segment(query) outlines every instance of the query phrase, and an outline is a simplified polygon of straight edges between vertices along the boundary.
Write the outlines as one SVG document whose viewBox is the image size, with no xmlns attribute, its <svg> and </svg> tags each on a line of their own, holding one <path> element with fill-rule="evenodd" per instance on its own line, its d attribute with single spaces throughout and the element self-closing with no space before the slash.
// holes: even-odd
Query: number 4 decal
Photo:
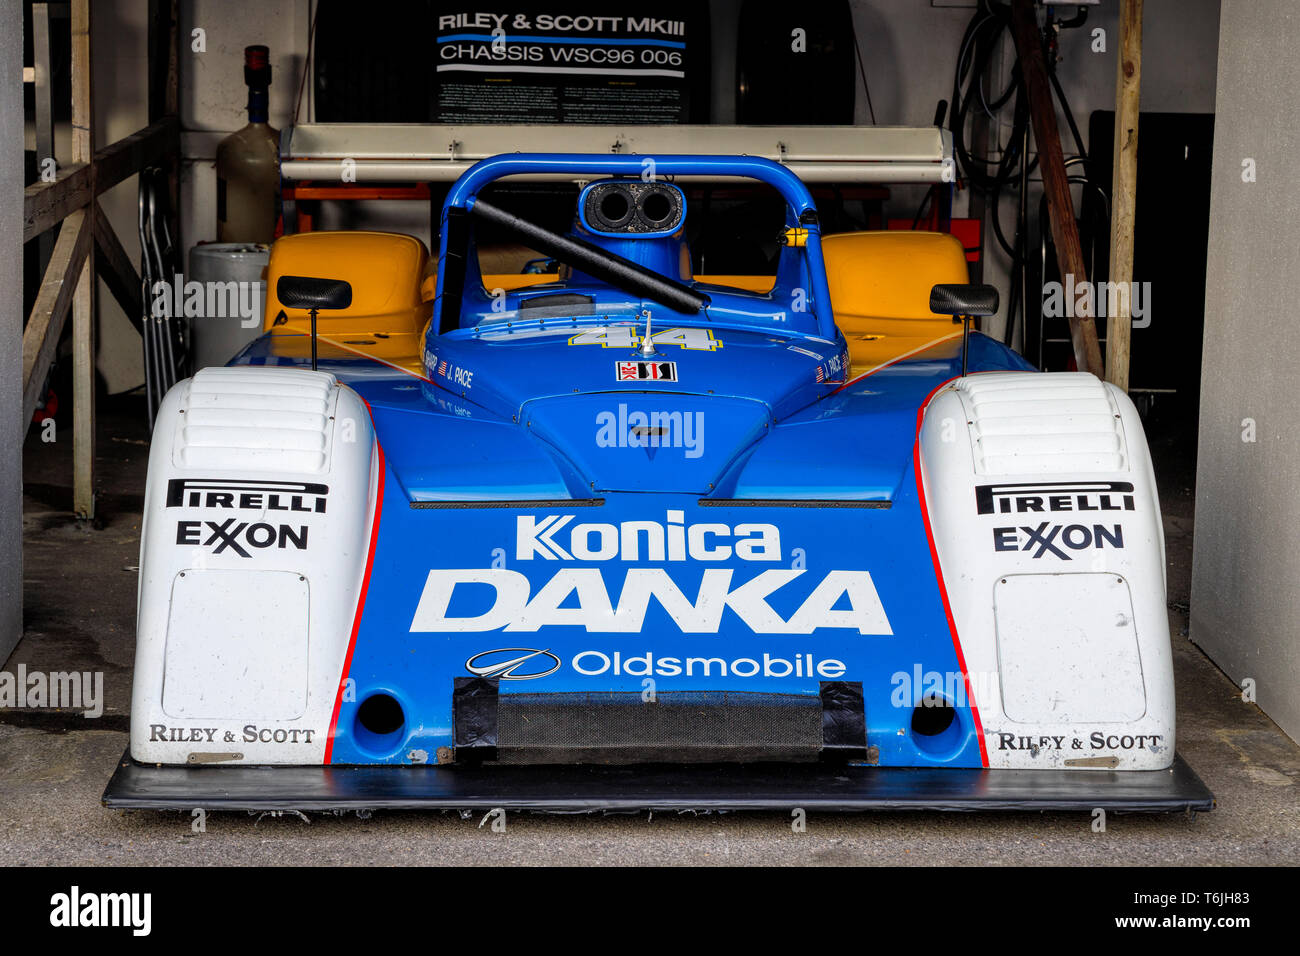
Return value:
<svg viewBox="0 0 1300 956">
<path fill-rule="evenodd" d="M 723 346 L 723 342 L 714 338 L 710 329 L 684 327 L 664 330 L 653 333 L 650 338 L 656 347 L 664 347 L 675 345 L 683 349 L 713 351 Z M 637 335 L 633 325 L 596 328 L 569 338 L 569 345 L 598 345 L 604 348 L 632 348 L 641 345 L 641 337 Z"/>
<path fill-rule="evenodd" d="M 714 339 L 711 330 L 700 328 L 685 327 L 664 330 L 654 333 L 651 337 L 656 346 L 678 345 L 682 349 L 713 351 L 723 346 L 721 341 Z"/>
<path fill-rule="evenodd" d="M 569 345 L 598 345 L 602 347 L 631 348 L 640 342 L 635 333 L 635 327 L 631 325 L 621 325 L 596 328 L 576 335 L 569 339 Z"/>
</svg>

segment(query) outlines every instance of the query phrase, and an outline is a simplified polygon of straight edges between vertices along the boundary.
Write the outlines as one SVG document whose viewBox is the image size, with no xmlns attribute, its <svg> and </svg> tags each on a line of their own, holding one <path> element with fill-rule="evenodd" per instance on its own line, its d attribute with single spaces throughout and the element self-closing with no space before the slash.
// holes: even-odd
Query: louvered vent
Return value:
<svg viewBox="0 0 1300 956">
<path fill-rule="evenodd" d="M 977 474 L 1052 474 L 1126 471 L 1128 467 L 1127 449 L 1118 409 L 1101 381 L 1087 373 L 1001 373 L 971 376 L 959 381 L 955 387 L 964 394 L 971 421 Z"/>
<path fill-rule="evenodd" d="M 187 468 L 210 468 L 321 474 L 329 470 L 333 411 L 337 396 L 335 377 L 330 373 L 257 367 L 206 368 L 192 377 L 182 401 L 183 414 L 179 415 L 174 450 L 175 464 Z"/>
</svg>

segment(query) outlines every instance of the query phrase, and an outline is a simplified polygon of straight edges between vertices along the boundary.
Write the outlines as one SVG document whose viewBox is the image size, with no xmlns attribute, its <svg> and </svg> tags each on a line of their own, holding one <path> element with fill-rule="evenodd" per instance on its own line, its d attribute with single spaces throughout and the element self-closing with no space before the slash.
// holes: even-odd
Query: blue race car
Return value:
<svg viewBox="0 0 1300 956">
<path fill-rule="evenodd" d="M 1042 373 L 968 323 L 997 309 L 994 290 L 969 284 L 962 245 L 943 233 L 868 232 L 823 236 L 809 189 L 782 164 L 739 156 L 510 155 L 477 163 L 447 193 L 436 265 L 416 238 L 388 233 L 309 233 L 282 238 L 272 250 L 265 332 L 226 367 L 203 369 L 168 393 L 157 416 L 145 504 L 131 744 L 104 797 L 109 807 L 289 809 L 423 807 L 542 809 L 872 807 L 1206 809 L 1213 798 L 1175 752 L 1174 698 L 1160 511 L 1142 424 L 1124 392 L 1085 373 Z M 785 211 L 775 268 L 769 275 L 693 275 L 682 188 L 689 177 L 754 180 L 778 194 Z M 504 178 L 545 175 L 581 182 L 570 228 L 561 234 L 506 208 L 490 187 Z M 484 271 L 513 242 L 530 270 Z"/>
</svg>

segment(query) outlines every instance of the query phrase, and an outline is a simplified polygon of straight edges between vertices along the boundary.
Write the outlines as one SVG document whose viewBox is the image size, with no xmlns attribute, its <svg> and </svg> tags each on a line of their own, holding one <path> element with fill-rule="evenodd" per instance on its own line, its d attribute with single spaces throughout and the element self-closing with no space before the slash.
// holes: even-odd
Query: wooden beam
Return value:
<svg viewBox="0 0 1300 956">
<path fill-rule="evenodd" d="M 93 168 L 87 164 L 70 164 L 59 169 L 55 182 L 38 182 L 25 188 L 23 241 L 26 242 L 56 225 L 74 210 L 84 208 L 94 196 Z"/>
<path fill-rule="evenodd" d="M 143 334 L 142 320 L 143 306 L 140 276 L 110 224 L 98 202 L 94 203 L 93 232 L 97 254 L 95 261 L 96 271 L 133 325 Z"/>
<path fill-rule="evenodd" d="M 78 163 L 87 163 L 91 161 L 93 148 L 91 132 L 92 115 L 91 108 L 91 93 L 93 80 L 90 70 L 90 13 L 89 0 L 74 0 L 72 7 L 71 42 L 71 86 L 72 108 L 71 122 L 72 160 Z"/>
<path fill-rule="evenodd" d="M 35 143 L 38 181 L 46 176 L 46 165 L 57 176 L 52 96 L 52 60 L 50 26 L 51 14 L 49 3 L 33 3 L 31 7 L 32 15 L 32 39 L 34 66 Z M 41 235 L 39 242 L 39 268 L 43 274 L 53 249 L 54 236 L 48 231 Z"/>
<path fill-rule="evenodd" d="M 97 196 L 133 175 L 146 166 L 153 165 L 179 150 L 179 125 L 175 116 L 168 116 L 94 153 L 95 187 Z"/>
<path fill-rule="evenodd" d="M 166 115 L 175 114 L 178 108 L 177 83 L 177 29 L 177 0 L 148 0 L 147 74 L 148 78 L 148 115 L 151 123 Z"/>
<path fill-rule="evenodd" d="M 147 73 L 149 81 L 148 116 L 151 123 L 166 116 L 178 114 L 179 95 L 178 88 L 179 36 L 177 0 L 149 0 L 148 54 Z M 176 217 L 179 206 L 179 135 L 176 147 L 164 164 L 167 181 L 167 225 L 171 235 L 180 236 L 179 223 Z"/>
<path fill-rule="evenodd" d="M 1109 272 L 1110 283 L 1123 282 L 1130 290 L 1133 274 L 1141 65 L 1143 0 L 1121 0 L 1119 18 L 1120 40 L 1117 61 Z M 1127 391 L 1129 386 L 1130 352 L 1132 320 L 1130 295 L 1118 295 L 1108 302 L 1106 366 L 1107 380 Z"/>
<path fill-rule="evenodd" d="M 80 519 L 93 519 L 95 512 L 94 480 L 96 445 L 96 421 L 95 394 L 97 378 L 96 369 L 96 352 L 94 251 L 93 243 L 88 248 L 73 297 L 73 428 L 73 513 Z"/>
<path fill-rule="evenodd" d="M 34 63 L 34 91 L 36 152 L 38 179 L 43 161 L 55 158 L 54 128 L 52 98 L 52 66 L 50 24 L 50 8 L 48 3 L 33 3 L 32 8 L 32 39 Z"/>
<path fill-rule="evenodd" d="M 74 293 L 72 306 L 73 328 L 73 500 L 74 512 L 79 518 L 94 519 L 94 502 L 96 350 L 94 250 L 93 243 L 88 246 Z M 92 120 L 91 25 L 90 0 L 73 0 L 71 32 L 72 36 L 72 162 L 92 163 L 92 174 L 99 189 L 100 171 L 97 163 L 93 163 Z M 93 232 L 95 207 L 92 202 L 85 211 Z"/>
<path fill-rule="evenodd" d="M 1088 281 L 1058 129 L 1055 104 L 1050 87 L 1040 31 L 1037 24 L 1032 0 L 1012 0 L 1012 31 L 1029 102 L 1030 115 L 1049 214 L 1050 226 L 1062 282 L 1071 275 L 1081 296 Z M 1069 323 L 1077 368 L 1099 376 L 1103 375 L 1103 364 L 1094 320 L 1086 302 L 1077 300 L 1071 305 Z"/>
<path fill-rule="evenodd" d="M 58 179 L 52 183 L 37 183 L 25 188 L 24 242 L 52 227 L 73 210 L 83 207 L 93 198 L 135 174 L 145 166 L 154 164 L 179 149 L 179 127 L 175 116 L 168 116 L 94 153 L 92 163 L 75 163 L 59 171 Z"/>
<path fill-rule="evenodd" d="M 92 242 L 88 210 L 76 210 L 67 217 L 61 229 L 23 334 L 23 378 L 24 386 L 23 421 L 29 423 L 41 396 L 73 299 L 74 289 Z"/>
<path fill-rule="evenodd" d="M 167 46 L 168 63 L 164 104 L 165 115 L 178 116 L 180 112 L 179 95 L 179 71 L 181 38 L 179 23 L 179 0 L 169 0 L 170 11 L 169 16 L 169 34 Z"/>
</svg>

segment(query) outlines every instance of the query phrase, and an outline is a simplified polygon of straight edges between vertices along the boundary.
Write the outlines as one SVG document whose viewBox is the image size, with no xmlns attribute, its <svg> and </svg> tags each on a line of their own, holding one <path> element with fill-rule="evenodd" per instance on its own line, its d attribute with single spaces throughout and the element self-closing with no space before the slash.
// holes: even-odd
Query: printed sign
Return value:
<svg viewBox="0 0 1300 956">
<path fill-rule="evenodd" d="M 634 15 L 609 14 L 607 5 L 574 3 L 559 8 L 527 3 L 491 10 L 459 10 L 448 4 L 436 14 L 435 60 L 437 120 L 453 124 L 575 123 L 580 124 L 673 124 L 691 121 L 692 47 L 697 43 L 707 49 L 707 23 L 697 24 L 685 3 L 665 2 Z"/>
</svg>

